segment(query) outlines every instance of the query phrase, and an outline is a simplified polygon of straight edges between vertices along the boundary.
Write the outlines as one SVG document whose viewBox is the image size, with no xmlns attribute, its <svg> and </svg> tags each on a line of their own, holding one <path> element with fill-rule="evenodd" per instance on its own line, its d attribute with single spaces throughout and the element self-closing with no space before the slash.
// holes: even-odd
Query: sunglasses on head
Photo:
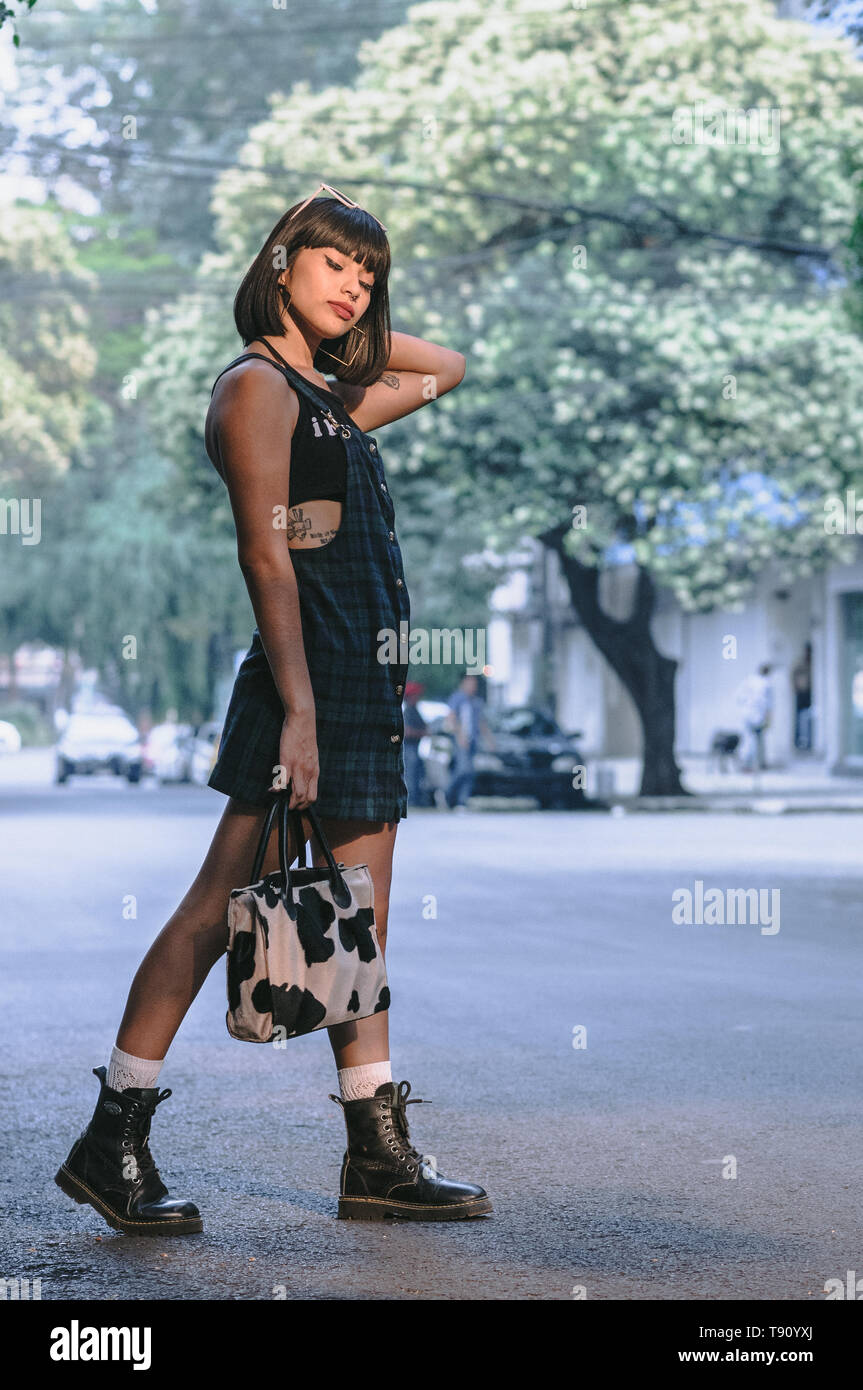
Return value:
<svg viewBox="0 0 863 1390">
<path fill-rule="evenodd" d="M 292 220 L 311 202 L 323 191 L 349 207 L 360 208 L 361 205 L 349 199 L 343 194 L 331 186 L 322 183 L 308 199 L 298 207 L 288 220 Z M 387 229 L 374 214 L 370 214 L 386 234 Z"/>
</svg>

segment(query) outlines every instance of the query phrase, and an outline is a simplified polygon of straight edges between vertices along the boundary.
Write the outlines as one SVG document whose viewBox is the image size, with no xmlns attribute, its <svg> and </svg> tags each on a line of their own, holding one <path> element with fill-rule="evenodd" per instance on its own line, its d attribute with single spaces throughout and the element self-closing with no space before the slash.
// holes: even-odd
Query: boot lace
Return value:
<svg viewBox="0 0 863 1390">
<path fill-rule="evenodd" d="M 384 1121 L 382 1128 L 387 1137 L 386 1141 L 396 1159 L 407 1164 L 407 1171 L 414 1172 L 422 1161 L 423 1155 L 411 1144 L 405 1106 L 414 1103 L 433 1103 L 419 1098 L 408 1099 L 411 1088 L 409 1081 L 404 1080 L 398 1083 L 395 1099 L 391 1102 L 382 1096 L 379 1114 Z"/>
<path fill-rule="evenodd" d="M 149 1128 L 156 1107 L 172 1094 L 171 1088 L 167 1088 L 151 1101 L 135 1098 L 130 1101 L 123 1131 L 122 1147 L 125 1153 L 134 1158 L 138 1171 L 138 1179 L 150 1174 L 161 1181 L 159 1172 L 149 1148 Z"/>
</svg>

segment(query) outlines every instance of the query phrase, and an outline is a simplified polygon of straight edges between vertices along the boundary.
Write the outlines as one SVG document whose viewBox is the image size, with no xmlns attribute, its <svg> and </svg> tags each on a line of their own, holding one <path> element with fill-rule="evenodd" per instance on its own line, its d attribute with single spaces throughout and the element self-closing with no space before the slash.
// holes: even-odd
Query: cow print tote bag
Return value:
<svg viewBox="0 0 863 1390">
<path fill-rule="evenodd" d="M 228 1032 L 236 1039 L 261 1043 L 280 1041 L 388 1009 L 389 999 L 384 959 L 377 939 L 371 874 L 367 863 L 349 867 L 336 863 L 312 806 L 303 810 L 326 860 L 326 867 L 306 867 L 305 834 L 299 812 L 289 810 L 290 789 L 276 793 L 265 820 L 252 871 L 252 885 L 231 891 L 228 912 L 227 980 L 228 1008 L 226 1018 Z M 259 878 L 273 822 L 278 814 L 280 871 Z M 298 849 L 298 868 L 289 867 L 288 832 L 292 817 Z"/>
</svg>

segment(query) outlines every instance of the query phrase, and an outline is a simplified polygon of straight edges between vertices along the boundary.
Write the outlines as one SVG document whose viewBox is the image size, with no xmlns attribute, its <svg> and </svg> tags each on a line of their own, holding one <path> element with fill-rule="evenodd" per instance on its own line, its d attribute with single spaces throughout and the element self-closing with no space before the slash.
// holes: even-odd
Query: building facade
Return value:
<svg viewBox="0 0 863 1390">
<path fill-rule="evenodd" d="M 741 612 L 686 613 L 668 591 L 659 590 L 652 630 L 658 650 L 676 659 L 676 748 L 679 756 L 707 755 L 716 732 L 742 729 L 737 693 L 743 679 L 768 661 L 774 708 L 766 737 L 768 763 L 782 768 L 802 753 L 795 743 L 797 728 L 794 669 L 811 643 L 810 747 L 806 755 L 822 760 L 831 772 L 863 775 L 863 538 L 849 539 L 849 563 L 833 565 L 823 573 L 783 586 L 766 570 Z M 488 638 L 489 698 L 492 705 L 535 704 L 548 709 L 566 732 L 579 732 L 586 758 L 640 758 L 642 741 L 640 722 L 632 699 L 575 615 L 556 554 L 531 541 L 523 549 L 511 574 L 493 593 Z M 632 601 L 635 573 L 633 566 L 620 566 L 601 575 L 600 596 L 604 610 L 623 619 Z"/>
</svg>

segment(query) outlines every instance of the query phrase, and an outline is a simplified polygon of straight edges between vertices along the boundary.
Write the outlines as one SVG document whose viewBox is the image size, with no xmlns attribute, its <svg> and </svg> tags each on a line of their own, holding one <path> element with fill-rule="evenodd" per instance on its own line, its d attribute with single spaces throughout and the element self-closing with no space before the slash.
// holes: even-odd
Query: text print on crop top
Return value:
<svg viewBox="0 0 863 1390">
<path fill-rule="evenodd" d="M 344 503 L 346 496 L 346 454 L 341 438 L 330 422 L 301 392 L 297 392 L 300 407 L 291 443 L 290 464 L 289 504 L 292 508 L 312 499 L 327 499 Z M 334 417 L 350 425 L 354 424 L 339 396 L 316 385 L 317 390 L 330 398 Z"/>
</svg>

